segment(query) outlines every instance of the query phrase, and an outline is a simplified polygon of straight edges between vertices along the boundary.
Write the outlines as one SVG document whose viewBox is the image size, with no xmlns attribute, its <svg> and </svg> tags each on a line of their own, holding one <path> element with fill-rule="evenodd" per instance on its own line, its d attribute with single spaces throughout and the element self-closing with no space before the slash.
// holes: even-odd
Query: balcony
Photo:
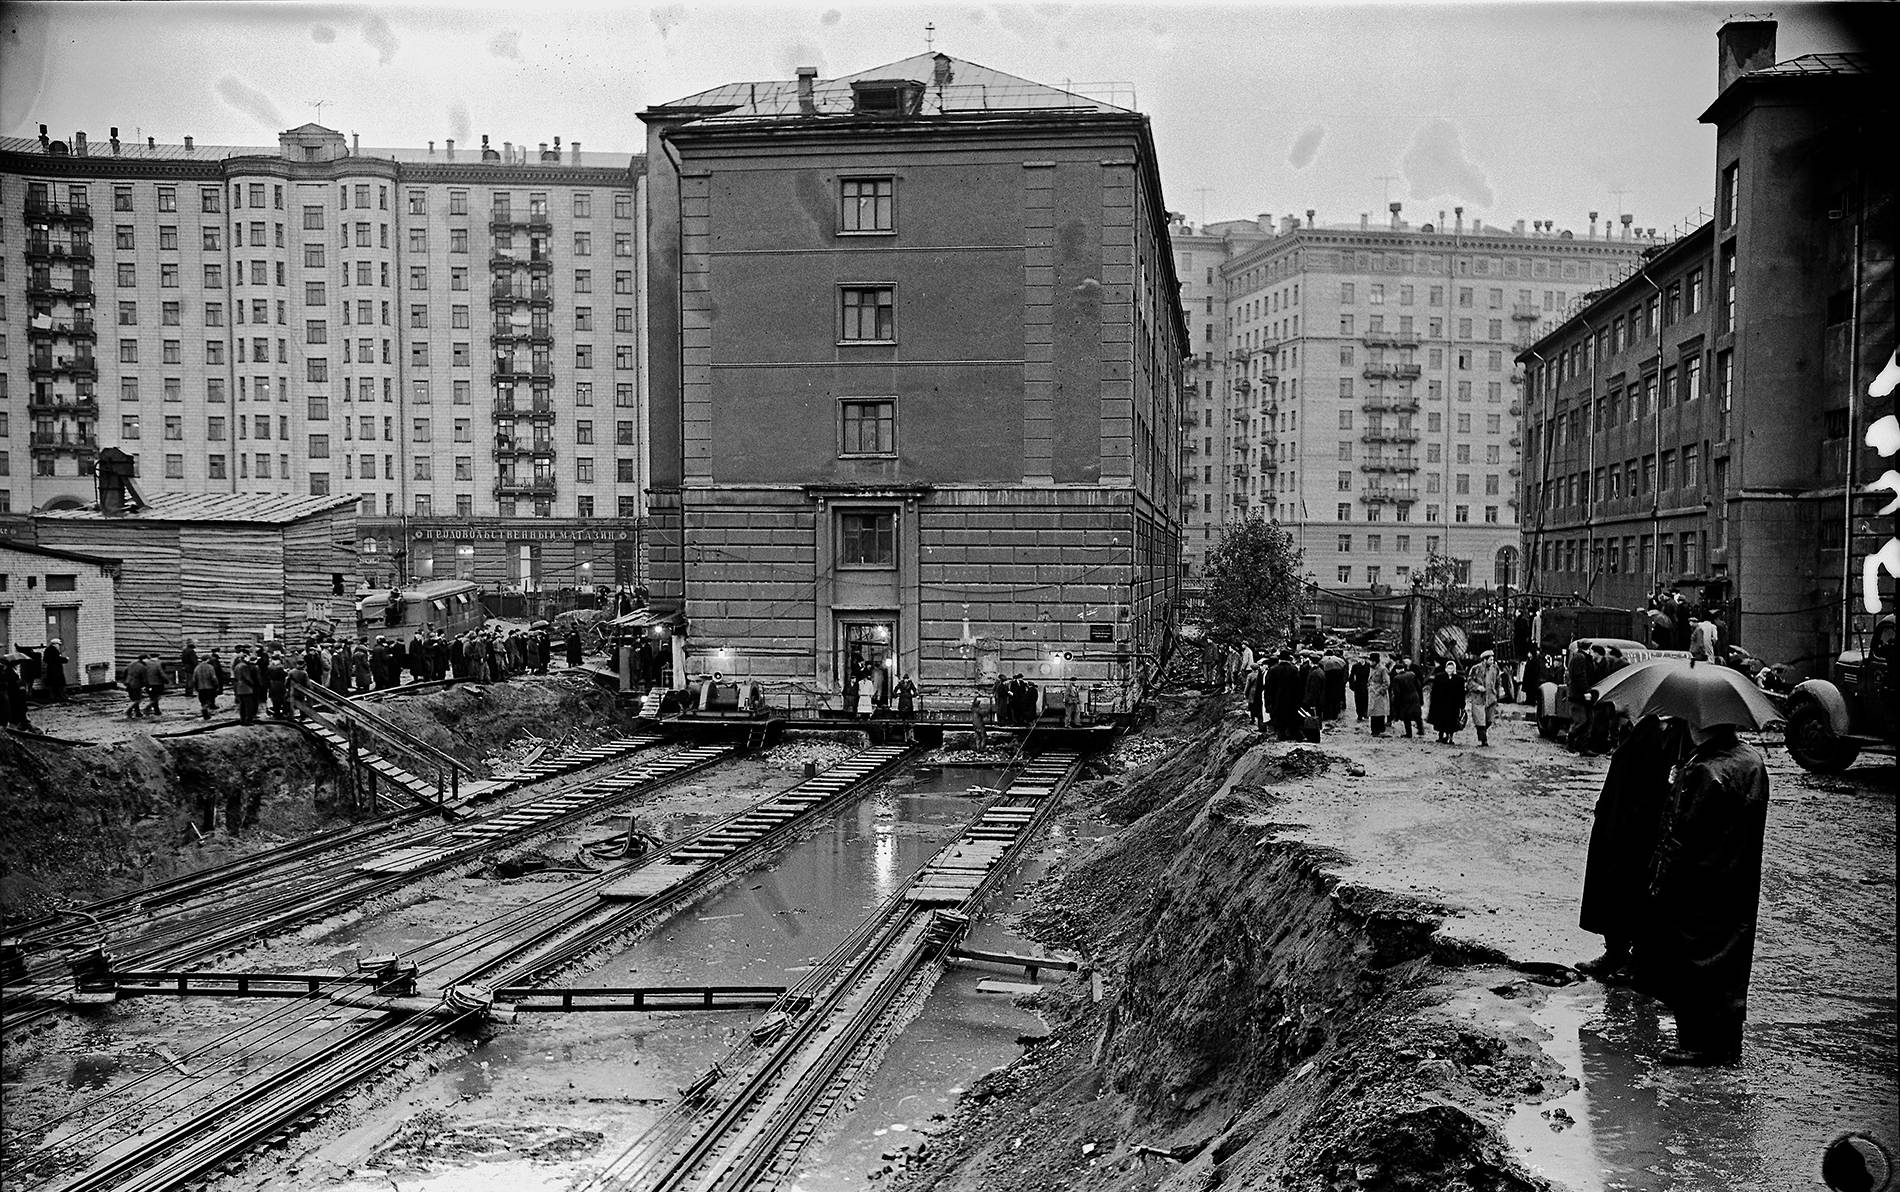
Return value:
<svg viewBox="0 0 1900 1192">
<path fill-rule="evenodd" d="M 88 227 L 92 226 L 92 217 L 89 204 L 72 205 L 28 198 L 25 204 L 25 218 L 30 222 L 60 223 Z"/>
<path fill-rule="evenodd" d="M 492 331 L 491 340 L 496 343 L 521 344 L 551 346 L 554 338 L 551 327 L 545 326 L 517 327 L 511 324 L 506 326 L 497 326 Z"/>
<path fill-rule="evenodd" d="M 506 418 L 524 419 L 533 422 L 551 422 L 556 416 L 556 410 L 551 402 L 543 402 L 529 405 L 511 404 L 498 399 L 494 406 L 494 414 L 497 419 Z"/>
<path fill-rule="evenodd" d="M 1238 393 L 1250 393 L 1253 387 L 1251 380 L 1244 375 L 1233 382 L 1233 390 Z"/>
<path fill-rule="evenodd" d="M 91 243 L 83 241 L 70 244 L 54 242 L 46 238 L 36 237 L 29 239 L 25 249 L 25 256 L 29 264 L 74 263 L 90 266 L 95 260 Z"/>
<path fill-rule="evenodd" d="M 1394 473 L 1415 473 L 1420 469 L 1416 459 L 1402 458 L 1400 459 L 1381 459 L 1365 461 L 1361 466 L 1362 471 L 1373 474 Z"/>
<path fill-rule="evenodd" d="M 1370 412 L 1417 413 L 1420 407 L 1419 400 L 1415 397 L 1407 397 L 1396 395 L 1367 395 L 1361 402 L 1361 409 Z"/>
<path fill-rule="evenodd" d="M 1231 496 L 1230 501 L 1231 505 L 1238 509 L 1245 510 L 1249 505 L 1249 498 L 1243 493 L 1236 493 Z"/>
<path fill-rule="evenodd" d="M 89 318 L 77 318 L 69 321 L 56 321 L 48 320 L 46 326 L 39 326 L 30 318 L 27 325 L 27 336 L 29 341 L 48 340 L 61 337 L 76 339 L 97 340 L 95 322 Z"/>
<path fill-rule="evenodd" d="M 1242 406 L 1237 408 L 1232 412 L 1232 416 L 1235 421 L 1244 423 L 1251 421 L 1252 415 L 1252 411 L 1247 406 Z"/>
<path fill-rule="evenodd" d="M 525 440 L 518 438 L 498 435 L 493 454 L 498 459 L 509 459 L 527 457 L 539 459 L 552 460 L 556 453 L 555 445 L 550 440 Z"/>
<path fill-rule="evenodd" d="M 490 255 L 489 264 L 491 272 L 527 268 L 533 271 L 546 272 L 551 271 L 553 264 L 551 257 L 545 253 L 522 256 L 497 252 Z"/>
<path fill-rule="evenodd" d="M 1511 317 L 1514 321 L 1532 323 L 1540 322 L 1544 317 L 1544 312 L 1538 306 L 1525 304 L 1517 304 L 1512 307 Z"/>
<path fill-rule="evenodd" d="M 76 301 L 82 299 L 90 300 L 93 296 L 92 284 L 89 276 L 73 278 L 67 281 L 57 282 L 49 278 L 35 279 L 28 282 L 26 293 L 28 301 Z"/>
<path fill-rule="evenodd" d="M 89 356 L 79 357 L 35 357 L 29 360 L 29 374 L 34 377 L 51 377 L 68 376 L 76 378 L 97 379 L 98 371 L 96 360 Z"/>
<path fill-rule="evenodd" d="M 28 410 L 30 415 L 67 416 L 78 418 L 97 418 L 99 407 L 96 397 L 81 395 L 67 395 L 35 394 L 28 397 Z"/>
<path fill-rule="evenodd" d="M 1509 446 L 1516 448 L 1521 445 L 1521 436 L 1515 434 L 1510 436 L 1507 441 Z"/>
<path fill-rule="evenodd" d="M 1422 375 L 1422 366 L 1414 363 L 1381 363 L 1365 365 L 1362 370 L 1362 376 L 1369 379 L 1394 379 L 1399 380 L 1416 379 Z"/>
<path fill-rule="evenodd" d="M 498 498 L 507 497 L 554 497 L 557 490 L 556 481 L 552 478 L 516 478 L 504 477 L 496 481 L 493 494 Z"/>
<path fill-rule="evenodd" d="M 1405 428 L 1381 428 L 1367 431 L 1361 435 L 1361 442 L 1373 444 L 1386 443 L 1416 443 L 1420 437 L 1415 429 Z"/>
<path fill-rule="evenodd" d="M 96 436 L 86 433 L 76 433 L 61 431 L 35 431 L 31 433 L 30 450 L 36 454 L 54 454 L 92 455 L 99 449 Z"/>
<path fill-rule="evenodd" d="M 1245 463 L 1235 463 L 1231 469 L 1231 474 L 1235 480 L 1244 480 L 1249 476 L 1250 472 L 1249 466 Z"/>
<path fill-rule="evenodd" d="M 496 208 L 491 210 L 489 225 L 491 231 L 508 231 L 518 228 L 527 228 L 530 232 L 539 231 L 551 234 L 552 228 L 550 215 L 545 212 L 516 212 L 511 209 Z"/>
<path fill-rule="evenodd" d="M 499 361 L 495 363 L 491 376 L 494 383 L 539 384 L 551 385 L 553 380 L 551 362 L 532 363 L 523 361 Z"/>
<path fill-rule="evenodd" d="M 1510 417 L 1515 417 L 1522 416 L 1522 406 L 1517 403 L 1513 403 L 1508 406 L 1507 411 Z"/>
<path fill-rule="evenodd" d="M 1407 488 L 1400 488 L 1384 486 L 1375 486 L 1365 489 L 1360 495 L 1361 501 L 1367 504 L 1410 503 L 1418 499 L 1417 491 Z"/>
<path fill-rule="evenodd" d="M 1361 342 L 1369 348 L 1399 349 L 1418 346 L 1420 342 L 1419 336 L 1411 332 L 1369 332 L 1362 337 Z"/>
<path fill-rule="evenodd" d="M 509 305 L 526 303 L 534 307 L 552 307 L 552 288 L 538 287 L 523 291 L 506 285 L 492 285 L 490 290 L 492 306 Z"/>
</svg>

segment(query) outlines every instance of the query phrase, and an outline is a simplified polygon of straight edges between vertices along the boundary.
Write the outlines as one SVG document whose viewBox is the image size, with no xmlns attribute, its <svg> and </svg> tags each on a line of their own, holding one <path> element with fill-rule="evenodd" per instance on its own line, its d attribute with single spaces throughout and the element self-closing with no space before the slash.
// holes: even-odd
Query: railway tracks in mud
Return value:
<svg viewBox="0 0 1900 1192">
<path fill-rule="evenodd" d="M 371 823 L 351 825 L 92 905 L 70 915 L 47 917 L 25 925 L 8 940 L 17 969 L 0 988 L 0 1024 L 7 1032 L 33 1024 L 56 1012 L 71 987 L 66 965 L 95 946 L 118 963 L 172 968 L 195 964 L 300 925 L 393 893 L 429 875 L 467 864 L 497 847 L 518 844 L 578 820 L 586 819 L 723 760 L 729 749 L 688 749 L 627 767 L 624 762 L 664 742 L 658 734 L 640 734 L 569 752 L 501 774 L 481 784 L 477 798 L 492 799 L 533 786 L 535 797 L 489 816 L 442 826 L 427 808 L 410 808 Z"/>
<path fill-rule="evenodd" d="M 1053 751 L 1035 756 L 1014 773 L 1000 794 L 894 896 L 858 924 L 837 949 L 785 995 L 749 1039 L 687 1090 L 667 1114 L 585 1186 L 588 1192 L 637 1189 L 642 1192 L 745 1192 L 776 1187 L 792 1174 L 805 1149 L 875 1060 L 895 1025 L 936 979 L 936 963 L 1003 881 L 1080 770 L 1080 754 Z"/>
<path fill-rule="evenodd" d="M 157 1192 L 189 1184 L 306 1119 L 346 1090 L 497 1014 L 495 988 L 528 989 L 614 939 L 641 930 L 753 862 L 908 758 L 913 748 L 893 746 L 864 750 L 824 773 L 766 799 L 686 840 L 660 848 L 632 865 L 582 880 L 413 952 L 417 992 L 403 997 L 374 991 L 288 1001 L 217 1043 L 239 1052 L 149 1095 L 63 1138 L 60 1153 L 26 1155 L 20 1164 L 45 1165 L 86 1145 L 87 1165 L 58 1187 L 64 1192 Z M 141 1130 L 98 1147 L 99 1133 L 137 1113 Z"/>
</svg>

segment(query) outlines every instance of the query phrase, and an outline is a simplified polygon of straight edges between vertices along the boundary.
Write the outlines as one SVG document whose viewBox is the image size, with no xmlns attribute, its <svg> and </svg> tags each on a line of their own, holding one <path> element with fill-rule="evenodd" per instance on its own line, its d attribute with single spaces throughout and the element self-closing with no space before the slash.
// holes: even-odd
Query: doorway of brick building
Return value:
<svg viewBox="0 0 1900 1192">
<path fill-rule="evenodd" d="M 896 627 L 894 619 L 878 614 L 869 614 L 860 619 L 839 619 L 838 624 L 838 645 L 834 667 L 834 679 L 842 691 L 846 682 L 855 682 L 867 672 L 873 677 L 879 698 L 886 696 L 895 679 L 891 671 L 896 655 Z"/>
</svg>

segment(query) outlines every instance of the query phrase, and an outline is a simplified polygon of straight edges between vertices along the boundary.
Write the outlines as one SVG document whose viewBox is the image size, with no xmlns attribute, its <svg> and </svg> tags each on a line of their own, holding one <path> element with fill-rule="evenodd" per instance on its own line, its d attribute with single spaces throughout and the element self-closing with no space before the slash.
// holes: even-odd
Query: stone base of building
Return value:
<svg viewBox="0 0 1900 1192">
<path fill-rule="evenodd" d="M 952 687 L 965 699 L 996 676 L 1020 674 L 1040 684 L 1121 689 L 1138 677 L 1141 663 L 1152 656 L 1178 589 L 1179 530 L 1128 490 L 1065 488 L 809 488 L 687 490 L 655 500 L 652 536 L 655 604 L 684 610 L 689 628 L 689 670 L 841 692 L 854 664 L 869 667 L 886 687 L 908 674 L 938 703 Z M 889 548 L 864 536 L 871 517 L 888 518 Z"/>
</svg>

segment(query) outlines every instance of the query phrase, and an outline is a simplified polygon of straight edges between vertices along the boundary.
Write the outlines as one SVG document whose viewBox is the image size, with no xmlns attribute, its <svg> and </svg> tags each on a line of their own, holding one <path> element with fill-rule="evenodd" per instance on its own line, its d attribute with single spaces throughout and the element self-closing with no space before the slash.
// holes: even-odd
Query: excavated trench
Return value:
<svg viewBox="0 0 1900 1192">
<path fill-rule="evenodd" d="M 1557 1096 L 1573 1086 L 1525 1033 L 1492 1027 L 1461 1002 L 1474 974 L 1496 960 L 1443 944 L 1436 933 L 1448 908 L 1343 882 L 1334 874 L 1343 858 L 1321 847 L 1282 840 L 1278 790 L 1346 763 L 1315 748 L 1269 746 L 1242 717 L 1225 718 L 1211 701 L 1174 728 L 1188 737 L 1156 762 L 1080 791 L 1070 814 L 1103 813 L 1124 825 L 1044 884 L 1018 924 L 1024 935 L 1085 953 L 1095 972 L 1051 987 L 1043 1000 L 1053 1029 L 1017 1062 L 977 1083 L 954 1116 L 891 1171 L 906 1187 L 936 1189 L 1466 1189 L 1493 1192 L 1547 1187 L 1512 1158 L 1498 1126 L 1514 1103 Z M 1543 990 L 1528 975 L 1497 967 L 1498 996 L 1537 1001 Z"/>
</svg>

